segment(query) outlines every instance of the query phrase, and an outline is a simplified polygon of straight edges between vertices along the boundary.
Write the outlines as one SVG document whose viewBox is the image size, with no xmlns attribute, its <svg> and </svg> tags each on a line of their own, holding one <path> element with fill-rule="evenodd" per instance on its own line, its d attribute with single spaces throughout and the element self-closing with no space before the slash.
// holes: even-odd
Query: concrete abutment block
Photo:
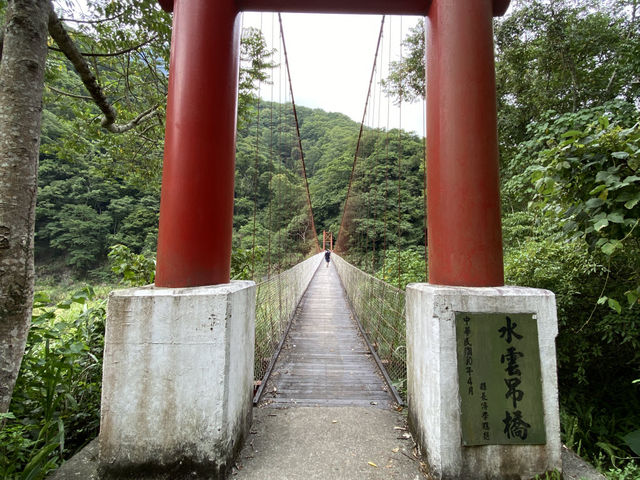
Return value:
<svg viewBox="0 0 640 480">
<path fill-rule="evenodd" d="M 239 281 L 223 285 L 188 288 L 157 288 L 153 286 L 112 292 L 109 298 L 105 343 L 99 462 L 103 478 L 196 478 L 211 479 L 224 478 L 250 427 L 252 409 L 256 291 L 254 282 Z"/>
<path fill-rule="evenodd" d="M 547 471 L 562 470 L 555 345 L 557 326 L 555 296 L 547 290 L 517 287 L 480 288 L 476 287 L 454 287 L 425 284 L 412 284 L 407 287 L 407 349 L 409 421 L 413 433 L 429 466 L 431 477 L 436 480 L 528 480 Z M 463 446 L 455 318 L 456 312 L 499 313 L 531 313 L 536 315 L 540 358 L 545 445 L 514 445 L 508 444 Z"/>
</svg>

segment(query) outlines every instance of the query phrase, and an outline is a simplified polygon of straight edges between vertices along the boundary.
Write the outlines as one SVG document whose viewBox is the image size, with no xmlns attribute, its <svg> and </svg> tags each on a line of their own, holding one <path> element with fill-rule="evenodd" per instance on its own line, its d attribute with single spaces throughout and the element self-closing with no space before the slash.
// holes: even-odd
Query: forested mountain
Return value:
<svg viewBox="0 0 640 480">
<path fill-rule="evenodd" d="M 154 252 L 156 247 L 160 184 L 160 174 L 152 175 L 147 183 L 132 181 L 134 177 L 125 173 L 119 165 L 104 165 L 104 157 L 99 146 L 88 141 L 77 150 L 66 150 L 63 154 L 58 147 L 66 122 L 48 109 L 44 113 L 42 151 L 40 162 L 38 184 L 38 201 L 36 209 L 35 248 L 37 271 L 41 274 L 51 274 L 55 276 L 64 273 L 77 277 L 105 278 L 106 272 L 104 267 L 109 246 L 120 243 L 127 245 L 136 252 Z M 161 163 L 162 146 L 157 146 L 150 156 L 159 155 L 157 162 Z"/>
<path fill-rule="evenodd" d="M 235 246 L 249 249 L 253 244 L 253 214 L 255 209 L 257 220 L 256 243 L 266 249 L 270 230 L 275 258 L 286 257 L 285 249 L 296 236 L 307 243 L 306 250 L 298 253 L 308 253 L 315 244 L 310 238 L 308 209 L 301 168 L 300 154 L 290 107 L 265 102 L 261 104 L 260 127 L 252 124 L 239 132 L 236 183 Z M 417 136 L 396 130 L 387 131 L 365 128 L 356 164 L 347 218 L 342 233 L 346 238 L 343 250 L 355 259 L 373 250 L 382 251 L 386 247 L 420 246 L 424 243 L 422 227 L 424 216 L 422 196 L 423 182 L 424 141 Z M 344 115 L 299 107 L 298 114 L 303 150 L 309 183 L 310 195 L 318 235 L 324 230 L 331 231 L 336 239 L 339 232 L 358 139 L 359 125 Z M 400 212 L 397 206 L 400 194 Z"/>
<path fill-rule="evenodd" d="M 122 242 L 137 253 L 153 254 L 156 246 L 160 183 L 160 175 L 145 170 L 128 174 L 118 166 L 104 166 L 104 158 L 95 146 L 75 155 L 58 155 L 43 153 L 41 158 L 36 230 L 36 259 L 41 272 L 55 273 L 66 269 L 75 275 L 106 276 L 105 261 L 109 246 Z M 252 121 L 245 122 L 238 132 L 237 145 L 234 228 L 234 249 L 247 251 L 257 248 L 260 258 L 258 270 L 264 273 L 269 252 L 273 267 L 290 265 L 315 249 L 302 173 L 300 155 L 291 105 L 262 102 L 250 107 Z M 423 246 L 423 204 L 422 200 L 424 140 L 406 132 L 365 129 L 353 184 L 349 232 L 353 238 L 349 250 L 354 257 L 371 249 L 384 250 L 385 232 L 388 247 Z M 324 229 L 338 237 L 360 126 L 344 115 L 299 106 L 297 110 L 316 227 L 321 236 Z M 43 152 L 48 152 L 63 134 L 65 120 L 47 109 L 43 129 Z M 398 178 L 400 178 L 401 222 L 398 229 Z M 361 240 L 362 235 L 370 235 L 368 248 Z M 152 155 L 161 155 L 161 149 L 156 146 Z"/>
</svg>

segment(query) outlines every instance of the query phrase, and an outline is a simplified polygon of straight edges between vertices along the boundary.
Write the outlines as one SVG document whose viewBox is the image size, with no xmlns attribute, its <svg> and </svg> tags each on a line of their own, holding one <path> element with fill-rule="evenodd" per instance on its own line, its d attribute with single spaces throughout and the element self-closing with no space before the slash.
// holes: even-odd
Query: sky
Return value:
<svg viewBox="0 0 640 480">
<path fill-rule="evenodd" d="M 362 120 L 367 91 L 382 17 L 375 15 L 339 15 L 293 14 L 282 14 L 285 39 L 286 40 L 295 100 L 297 104 L 333 112 L 341 112 L 358 122 Z M 425 101 L 387 108 L 388 102 L 382 95 L 381 89 L 374 90 L 376 99 L 370 113 L 378 118 L 366 122 L 368 126 L 387 128 L 402 128 L 424 137 L 425 129 Z M 386 16 L 382 53 L 376 78 L 376 84 L 387 75 L 389 59 L 398 60 L 401 53 L 401 39 L 405 38 L 410 28 L 416 25 L 421 17 L 400 16 Z M 242 25 L 261 28 L 268 43 L 274 42 L 278 48 L 279 28 L 276 14 L 266 13 L 244 12 Z M 261 97 L 271 101 L 271 86 L 265 84 L 261 89 Z M 274 100 L 279 101 L 278 79 L 274 81 Z"/>
<path fill-rule="evenodd" d="M 358 123 L 362 120 L 382 17 L 375 15 L 340 15 L 290 14 L 282 14 L 283 25 L 296 104 L 345 114 Z M 416 25 L 420 17 L 386 17 L 384 32 L 368 117 L 366 124 L 371 127 L 392 128 L 400 127 L 424 137 L 424 102 L 420 101 L 413 104 L 403 104 L 401 109 L 384 97 L 379 84 L 381 76 L 386 76 L 390 57 L 397 60 L 400 56 L 400 39 L 405 37 L 411 27 Z M 270 45 L 274 43 L 279 51 L 275 56 L 276 63 L 285 64 L 279 45 L 279 26 L 276 14 L 245 12 L 243 16 L 243 27 L 253 26 L 262 29 L 264 37 Z M 284 86 L 280 86 L 280 71 L 274 72 L 273 101 L 282 101 Z M 272 100 L 272 87 L 264 83 L 260 88 L 261 98 Z"/>
</svg>

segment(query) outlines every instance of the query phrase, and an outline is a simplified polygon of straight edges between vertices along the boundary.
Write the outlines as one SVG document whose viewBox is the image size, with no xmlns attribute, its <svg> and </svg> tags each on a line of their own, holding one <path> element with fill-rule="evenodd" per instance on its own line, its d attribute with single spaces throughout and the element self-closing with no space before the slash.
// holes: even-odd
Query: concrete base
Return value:
<svg viewBox="0 0 640 480">
<path fill-rule="evenodd" d="M 432 479 L 445 480 L 527 480 L 545 472 L 562 469 L 555 344 L 557 324 L 555 297 L 550 291 L 517 287 L 481 288 L 440 286 L 427 284 L 412 284 L 407 287 L 407 349 L 409 421 L 415 438 L 426 458 Z M 464 447 L 462 443 L 461 417 L 456 345 L 455 312 L 510 313 L 537 313 L 542 382 L 542 393 L 546 438 L 546 445 L 492 445 Z"/>
<path fill-rule="evenodd" d="M 211 479 L 224 478 L 250 427 L 252 410 L 255 304 L 255 284 L 246 280 L 224 285 L 180 289 L 147 287 L 112 292 L 109 298 L 105 342 L 99 460 L 103 478 L 200 478 Z"/>
</svg>

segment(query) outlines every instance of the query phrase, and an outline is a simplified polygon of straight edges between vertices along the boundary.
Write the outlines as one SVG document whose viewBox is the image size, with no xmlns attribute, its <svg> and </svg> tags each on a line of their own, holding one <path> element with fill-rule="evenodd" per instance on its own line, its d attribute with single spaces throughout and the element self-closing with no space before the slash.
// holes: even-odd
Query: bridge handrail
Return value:
<svg viewBox="0 0 640 480">
<path fill-rule="evenodd" d="M 273 361 L 279 346 L 295 313 L 296 309 L 323 257 L 322 253 L 315 255 L 287 270 L 275 275 L 257 284 L 255 342 L 254 379 L 257 383 L 264 380 L 265 375 Z"/>
<path fill-rule="evenodd" d="M 375 350 L 400 396 L 406 401 L 406 329 L 405 306 L 405 292 L 355 267 L 336 254 L 331 257 L 334 262 L 352 307 L 370 343 Z"/>
</svg>

